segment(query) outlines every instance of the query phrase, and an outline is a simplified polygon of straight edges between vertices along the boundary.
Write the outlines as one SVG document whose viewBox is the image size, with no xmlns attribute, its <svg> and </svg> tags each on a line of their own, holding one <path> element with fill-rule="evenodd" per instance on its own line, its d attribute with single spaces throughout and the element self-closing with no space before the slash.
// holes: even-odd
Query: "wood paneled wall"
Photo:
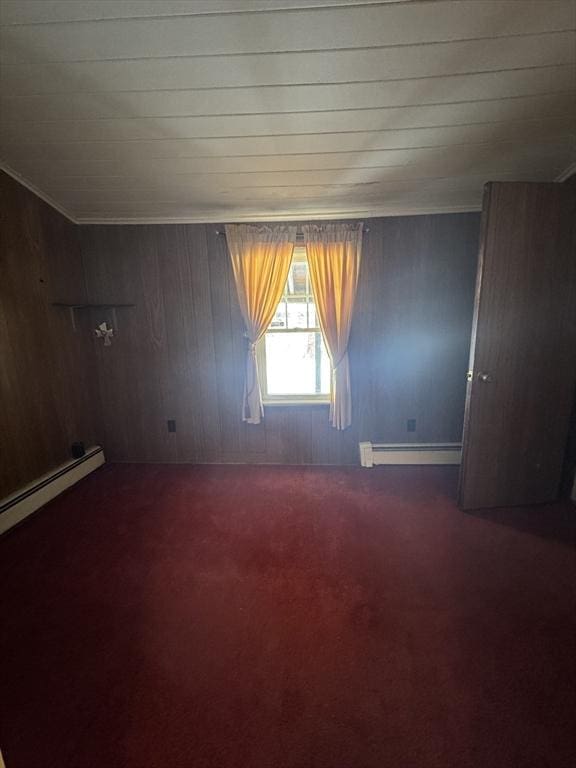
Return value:
<svg viewBox="0 0 576 768">
<path fill-rule="evenodd" d="M 82 440 L 87 444 L 94 442 L 96 410 L 92 347 L 89 335 L 73 331 L 67 311 L 50 306 L 53 301 L 82 301 L 85 294 L 77 227 L 4 173 L 0 174 L 0 499 L 69 458 L 71 442 Z"/>
<path fill-rule="evenodd" d="M 337 464 L 358 462 L 358 440 L 397 442 L 459 441 L 461 436 L 479 230 L 478 213 L 373 219 L 364 240 L 363 261 L 350 347 L 353 379 L 353 426 L 342 434 L 328 426 L 328 406 L 267 407 L 263 425 L 246 425 L 239 421 L 245 339 L 224 237 L 216 234 L 217 226 L 209 225 L 89 226 L 80 229 L 87 289 L 91 302 L 136 303 L 136 308 L 117 310 L 118 334 L 111 348 L 96 344 L 98 375 L 102 400 L 102 441 L 110 460 Z M 418 431 L 408 434 L 405 420 L 415 417 Z M 112 317 L 102 310 L 93 314 L 93 324 Z M 177 432 L 168 433 L 166 420 L 176 419 Z"/>
<path fill-rule="evenodd" d="M 479 219 L 475 214 L 376 219 L 369 222 L 350 348 L 353 368 L 354 426 L 342 434 L 328 426 L 328 406 L 268 407 L 262 426 L 244 425 L 239 418 L 245 345 L 242 323 L 224 239 L 213 225 L 121 226 L 76 227 L 4 173 L 0 175 L 1 208 L 0 299 L 0 499 L 68 458 L 72 441 L 101 442 L 111 460 L 292 463 L 357 463 L 359 439 L 396 442 L 456 441 L 460 438 L 470 329 Z M 110 311 L 87 311 L 74 333 L 66 310 L 53 307 L 51 302 L 80 302 L 86 299 L 96 303 L 136 303 L 135 309 L 117 309 L 118 333 L 111 348 L 91 339 L 91 328 L 105 319 L 112 323 Z M 406 433 L 406 419 L 417 419 L 417 432 Z M 177 433 L 168 433 L 167 419 L 176 419 Z"/>
<path fill-rule="evenodd" d="M 575 391 L 569 429 L 561 485 L 561 491 L 563 496 L 570 497 L 576 480 L 576 393 Z M 563 182 L 569 188 L 576 192 L 576 172 Z"/>
</svg>

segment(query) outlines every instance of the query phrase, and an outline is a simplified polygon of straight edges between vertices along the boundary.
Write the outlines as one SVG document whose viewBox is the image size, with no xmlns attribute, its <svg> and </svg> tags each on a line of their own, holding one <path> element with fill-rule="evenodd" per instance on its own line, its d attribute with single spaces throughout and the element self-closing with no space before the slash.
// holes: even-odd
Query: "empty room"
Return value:
<svg viewBox="0 0 576 768">
<path fill-rule="evenodd" d="M 576 756 L 576 0 L 0 0 L 0 768 L 572 768 Z"/>
</svg>

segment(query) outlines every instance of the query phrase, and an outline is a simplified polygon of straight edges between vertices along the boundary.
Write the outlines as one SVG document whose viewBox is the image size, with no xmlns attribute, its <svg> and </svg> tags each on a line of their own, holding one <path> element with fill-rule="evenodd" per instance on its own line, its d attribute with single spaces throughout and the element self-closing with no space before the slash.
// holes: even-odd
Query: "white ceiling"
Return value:
<svg viewBox="0 0 576 768">
<path fill-rule="evenodd" d="M 382 215 L 478 209 L 486 180 L 553 180 L 565 174 L 576 158 L 576 0 L 0 0 L 0 154 L 4 167 L 79 222 L 217 221 Z"/>
</svg>

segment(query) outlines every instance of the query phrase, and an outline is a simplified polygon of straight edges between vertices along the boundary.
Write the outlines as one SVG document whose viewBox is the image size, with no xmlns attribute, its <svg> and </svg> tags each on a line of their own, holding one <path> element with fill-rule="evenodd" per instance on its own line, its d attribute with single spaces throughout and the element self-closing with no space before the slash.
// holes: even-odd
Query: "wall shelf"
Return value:
<svg viewBox="0 0 576 768">
<path fill-rule="evenodd" d="M 74 303 L 54 302 L 51 306 L 67 308 L 69 310 L 72 326 L 74 331 L 77 330 L 75 313 L 77 310 L 88 309 L 97 309 L 112 310 L 114 327 L 117 328 L 116 309 L 123 308 L 131 308 L 135 307 L 135 304 L 123 303 L 114 304 L 110 303 L 103 303 L 99 304 L 93 303 Z"/>
</svg>

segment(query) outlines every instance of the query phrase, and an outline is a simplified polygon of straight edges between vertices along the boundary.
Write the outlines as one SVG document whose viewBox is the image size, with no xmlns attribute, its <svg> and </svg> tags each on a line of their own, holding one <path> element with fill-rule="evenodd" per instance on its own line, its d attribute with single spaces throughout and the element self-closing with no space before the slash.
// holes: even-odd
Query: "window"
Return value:
<svg viewBox="0 0 576 768">
<path fill-rule="evenodd" d="M 292 262 L 283 295 L 268 329 L 258 344 L 258 358 L 263 400 L 265 404 L 282 403 L 329 402 L 331 372 L 329 359 L 317 320 L 314 299 L 311 288 L 305 246 L 295 246 Z"/>
</svg>

